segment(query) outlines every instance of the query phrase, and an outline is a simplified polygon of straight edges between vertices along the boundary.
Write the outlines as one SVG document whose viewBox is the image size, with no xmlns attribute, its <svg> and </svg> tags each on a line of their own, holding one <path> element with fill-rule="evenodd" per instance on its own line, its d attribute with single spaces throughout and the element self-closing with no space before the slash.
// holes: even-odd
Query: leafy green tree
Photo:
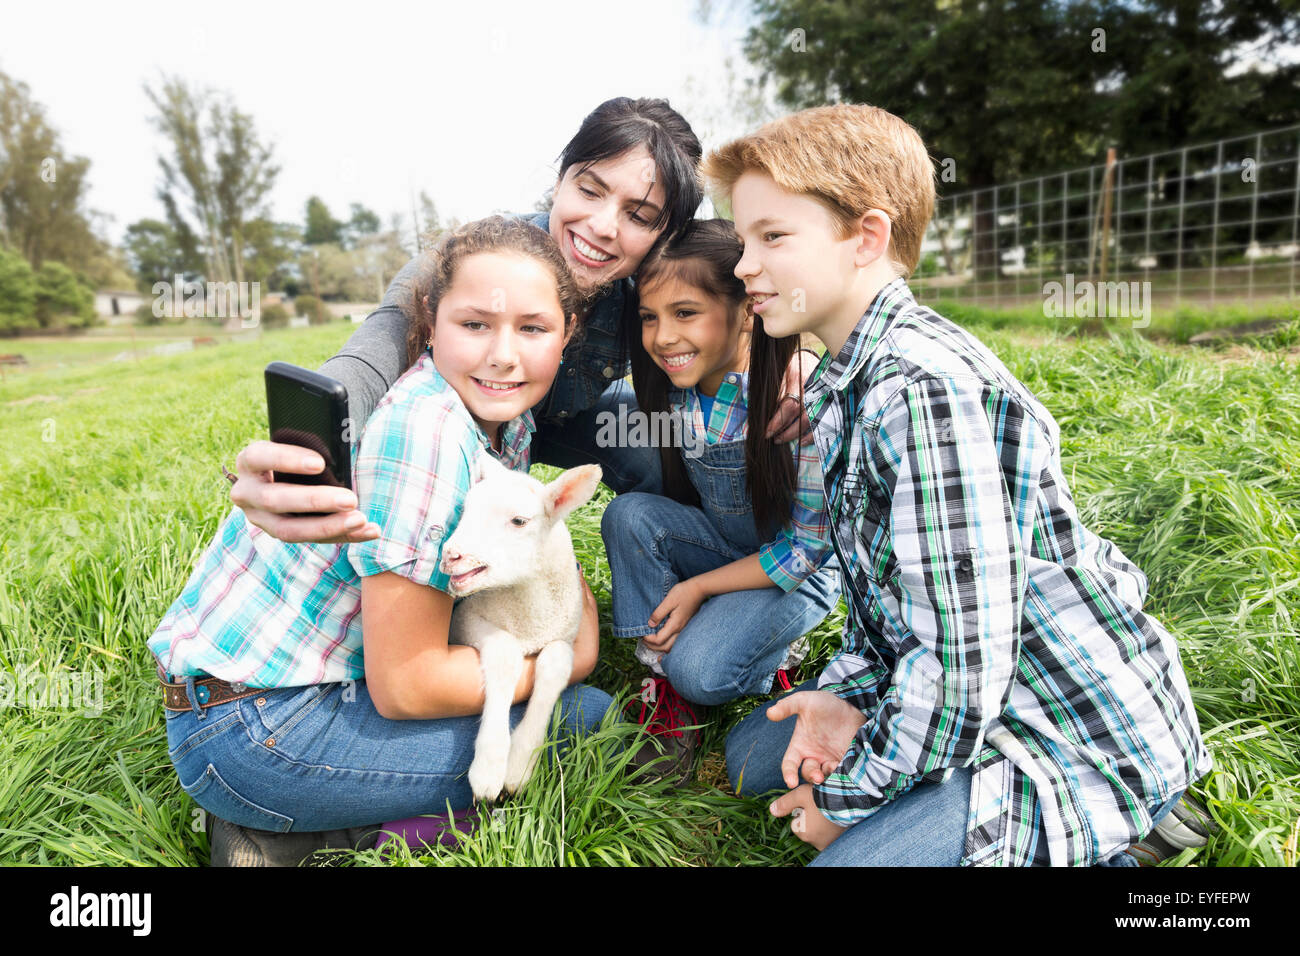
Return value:
<svg viewBox="0 0 1300 956">
<path fill-rule="evenodd" d="M 377 214 L 358 203 L 351 203 L 350 208 L 350 218 L 345 227 L 347 245 L 351 247 L 356 247 L 364 237 L 378 234 L 381 228 L 381 220 Z"/>
<path fill-rule="evenodd" d="M 138 278 L 138 289 L 149 292 L 156 281 L 174 282 L 177 274 L 185 281 L 192 281 L 202 273 L 203 261 L 194 244 L 185 242 L 171 223 L 153 219 L 143 219 L 131 224 L 126 230 L 124 244 L 129 261 Z"/>
<path fill-rule="evenodd" d="M 1296 65 L 1280 66 L 1296 36 L 1295 0 L 879 0 L 868 5 L 822 0 L 755 0 L 756 24 L 747 35 L 745 49 L 786 108 L 800 109 L 829 102 L 868 102 L 897 114 L 917 128 L 941 168 L 941 191 L 967 191 L 1092 163 L 1106 145 L 1117 146 L 1121 155 L 1185 144 L 1190 137 L 1217 137 L 1300 120 Z M 994 268 L 991 212 L 977 212 L 974 225 L 976 269 L 983 272 Z M 1260 72 L 1254 57 L 1273 63 L 1274 73 Z"/>
<path fill-rule="evenodd" d="M 65 153 L 58 133 L 47 121 L 44 108 L 32 99 L 28 86 L 0 72 L 0 240 L 17 250 L 34 269 L 50 258 L 84 270 L 103 252 L 105 244 L 94 232 L 91 221 L 94 214 L 85 207 L 90 159 Z"/>
<path fill-rule="evenodd" d="M 304 244 L 311 246 L 333 243 L 341 243 L 344 225 L 333 217 L 323 200 L 316 196 L 310 196 L 306 203 L 305 222 L 303 237 Z"/>
<path fill-rule="evenodd" d="M 39 324 L 35 316 L 36 294 L 35 274 L 24 257 L 15 250 L 0 245 L 0 333 L 11 334 L 37 328 Z"/>
<path fill-rule="evenodd" d="M 184 221 L 204 253 L 204 275 L 213 282 L 244 281 L 244 253 L 246 221 L 264 216 L 261 206 L 280 171 L 271 161 L 272 148 L 260 141 L 250 115 L 241 112 L 226 98 L 200 87 L 191 87 L 180 78 L 164 76 L 157 90 L 146 86 L 146 94 L 155 107 L 154 125 L 166 138 L 170 153 L 158 158 L 163 177 L 158 193 L 178 234 L 182 233 L 176 224 Z"/>
<path fill-rule="evenodd" d="M 263 217 L 248 222 L 244 230 L 247 254 L 245 264 L 248 280 L 260 282 L 266 291 L 281 290 L 296 271 L 296 260 L 303 233 L 295 223 L 277 223 Z"/>
<path fill-rule="evenodd" d="M 1108 50 L 1115 63 L 1115 83 L 1101 92 L 1109 141 L 1124 153 L 1151 152 L 1300 122 L 1300 62 L 1294 46 L 1300 39 L 1300 18 L 1295 0 L 1143 0 L 1135 3 L 1109 2 L 1097 8 L 1101 26 L 1110 26 Z"/>
<path fill-rule="evenodd" d="M 93 290 L 81 282 L 69 268 L 60 263 L 46 261 L 35 274 L 35 315 L 42 328 L 82 327 L 94 324 L 95 318 Z"/>
</svg>

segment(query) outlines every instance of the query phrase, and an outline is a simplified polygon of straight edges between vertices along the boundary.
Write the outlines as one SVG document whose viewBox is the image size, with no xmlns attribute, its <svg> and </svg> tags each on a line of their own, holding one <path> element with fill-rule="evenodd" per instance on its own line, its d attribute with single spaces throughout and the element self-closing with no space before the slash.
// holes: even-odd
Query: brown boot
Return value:
<svg viewBox="0 0 1300 956">
<path fill-rule="evenodd" d="M 315 832 L 279 833 L 243 827 L 206 812 L 206 826 L 210 847 L 210 867 L 296 867 L 318 850 L 328 848 L 366 849 L 373 847 L 379 836 L 379 824 L 366 826 Z"/>
</svg>

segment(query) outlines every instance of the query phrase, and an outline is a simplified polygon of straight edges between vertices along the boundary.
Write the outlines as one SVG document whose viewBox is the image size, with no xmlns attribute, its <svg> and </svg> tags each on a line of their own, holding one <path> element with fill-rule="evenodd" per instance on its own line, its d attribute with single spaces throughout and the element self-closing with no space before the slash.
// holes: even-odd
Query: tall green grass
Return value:
<svg viewBox="0 0 1300 956">
<path fill-rule="evenodd" d="M 17 669 L 32 663 L 43 673 L 102 674 L 102 714 L 20 706 L 0 707 L 0 863 L 188 865 L 206 862 L 206 838 L 169 762 L 154 670 L 145 643 L 230 506 L 221 470 L 248 440 L 266 435 L 262 367 L 276 358 L 314 368 L 335 352 L 352 328 L 338 325 L 268 333 L 259 341 L 131 362 L 80 364 L 10 373 L 0 388 L 6 439 L 0 451 L 0 666 L 13 686 Z M 1148 609 L 1176 635 L 1215 770 L 1194 789 L 1223 826 L 1206 850 L 1182 855 L 1180 865 L 1294 864 L 1300 812 L 1300 526 L 1300 419 L 1300 386 L 1287 341 L 1275 340 L 1225 356 L 1186 347 L 1156 345 L 1134 337 L 1028 340 L 1011 329 L 982 326 L 977 330 L 1060 421 L 1070 485 L 1089 527 L 1115 541 L 1150 577 Z M 619 744 L 631 730 L 615 722 L 575 746 L 459 849 L 381 859 L 377 852 L 335 854 L 335 862 L 450 865 L 497 863 L 727 865 L 802 863 L 811 854 L 756 802 L 728 796 L 720 753 L 727 729 L 760 701 L 749 699 L 721 707 L 706 733 L 695 786 L 682 795 L 626 779 Z M 626 643 L 608 637 L 609 577 L 598 526 L 609 492 L 603 491 L 570 521 L 575 545 L 605 618 L 602 658 L 592 682 L 624 697 L 638 690 L 642 673 Z M 834 652 L 843 620 L 842 605 L 813 635 L 811 671 Z"/>
</svg>

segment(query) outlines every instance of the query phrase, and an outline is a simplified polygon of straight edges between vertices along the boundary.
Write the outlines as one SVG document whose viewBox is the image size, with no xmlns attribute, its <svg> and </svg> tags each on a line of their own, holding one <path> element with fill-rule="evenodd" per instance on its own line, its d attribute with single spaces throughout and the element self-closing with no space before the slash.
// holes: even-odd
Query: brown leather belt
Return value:
<svg viewBox="0 0 1300 956">
<path fill-rule="evenodd" d="M 265 688 L 250 688 L 243 684 L 231 683 L 215 677 L 195 677 L 195 694 L 200 709 L 202 709 L 264 692 Z M 172 711 L 185 711 L 193 709 L 185 682 L 172 683 L 160 676 L 165 708 Z"/>
</svg>

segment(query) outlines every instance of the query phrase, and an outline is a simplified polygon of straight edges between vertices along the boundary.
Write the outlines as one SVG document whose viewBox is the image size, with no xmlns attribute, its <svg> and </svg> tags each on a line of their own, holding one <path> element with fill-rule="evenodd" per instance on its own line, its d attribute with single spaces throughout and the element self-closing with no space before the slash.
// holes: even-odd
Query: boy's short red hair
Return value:
<svg viewBox="0 0 1300 956">
<path fill-rule="evenodd" d="M 923 235 L 933 214 L 935 200 L 934 167 L 921 137 L 911 125 L 888 111 L 864 104 L 839 104 L 806 109 L 766 124 L 755 132 L 711 152 L 702 164 L 701 173 L 728 197 L 741 174 L 754 169 L 768 174 L 778 186 L 790 192 L 806 194 L 822 203 L 840 225 L 842 238 L 848 238 L 869 208 L 884 210 L 891 222 L 890 257 L 899 275 L 909 276 L 919 263 Z"/>
</svg>

